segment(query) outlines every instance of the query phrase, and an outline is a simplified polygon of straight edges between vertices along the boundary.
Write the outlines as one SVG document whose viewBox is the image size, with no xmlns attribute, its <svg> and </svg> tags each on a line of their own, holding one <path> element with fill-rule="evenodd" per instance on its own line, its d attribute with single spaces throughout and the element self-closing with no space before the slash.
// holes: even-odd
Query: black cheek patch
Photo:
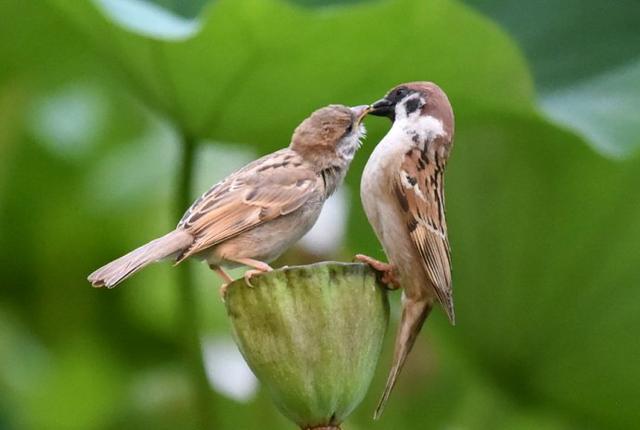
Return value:
<svg viewBox="0 0 640 430">
<path fill-rule="evenodd" d="M 407 115 L 408 115 L 416 111 L 420 106 L 420 100 L 417 98 L 413 98 L 409 100 L 405 103 L 405 104 Z"/>
</svg>

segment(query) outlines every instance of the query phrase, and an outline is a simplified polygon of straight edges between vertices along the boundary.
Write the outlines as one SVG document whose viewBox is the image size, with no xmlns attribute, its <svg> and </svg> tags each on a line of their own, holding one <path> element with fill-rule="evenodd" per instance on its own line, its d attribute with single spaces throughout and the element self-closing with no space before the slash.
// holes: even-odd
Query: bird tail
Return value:
<svg viewBox="0 0 640 430">
<path fill-rule="evenodd" d="M 144 245 L 109 263 L 94 272 L 88 276 L 89 282 L 95 287 L 103 287 L 112 288 L 127 278 L 148 265 L 173 255 L 191 245 L 193 241 L 193 237 L 185 231 L 181 230 L 175 230 Z"/>
<path fill-rule="evenodd" d="M 405 301 L 396 339 L 393 362 L 384 391 L 373 416 L 375 420 L 379 419 L 382 413 L 399 374 L 407 358 L 424 323 L 432 308 L 432 301 L 416 301 L 405 298 Z"/>
</svg>

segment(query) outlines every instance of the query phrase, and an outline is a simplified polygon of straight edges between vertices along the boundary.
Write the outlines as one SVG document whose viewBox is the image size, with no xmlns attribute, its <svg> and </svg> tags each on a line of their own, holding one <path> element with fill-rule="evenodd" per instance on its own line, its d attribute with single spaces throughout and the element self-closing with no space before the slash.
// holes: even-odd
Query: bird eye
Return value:
<svg viewBox="0 0 640 430">
<path fill-rule="evenodd" d="M 403 98 L 408 94 L 408 90 L 405 88 L 398 88 L 395 92 L 395 97 L 398 101 L 399 100 Z"/>
<path fill-rule="evenodd" d="M 353 122 L 347 127 L 346 132 L 346 134 L 350 134 L 352 132 L 353 128 Z"/>
</svg>

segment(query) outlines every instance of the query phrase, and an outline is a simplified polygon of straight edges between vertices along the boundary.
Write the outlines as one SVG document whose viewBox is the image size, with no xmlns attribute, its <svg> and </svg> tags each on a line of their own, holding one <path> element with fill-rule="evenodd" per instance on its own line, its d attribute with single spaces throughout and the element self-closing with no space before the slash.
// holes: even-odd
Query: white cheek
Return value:
<svg viewBox="0 0 640 430">
<path fill-rule="evenodd" d="M 416 119 L 416 123 L 415 130 L 426 140 L 432 140 L 437 137 L 444 136 L 445 134 L 442 121 L 432 116 L 419 115 Z"/>
<path fill-rule="evenodd" d="M 359 127 L 359 140 L 362 140 L 366 138 L 367 131 L 365 125 L 361 123 Z"/>
<path fill-rule="evenodd" d="M 417 142 L 412 146 L 418 146 L 423 149 L 424 142 L 431 141 L 438 137 L 446 135 L 443 125 L 443 122 L 439 119 L 429 115 L 422 115 L 420 107 L 407 115 L 406 103 L 420 96 L 416 94 L 407 97 L 396 105 L 396 117 L 394 123 L 393 128 L 398 127 L 398 129 L 412 137 L 417 135 Z M 420 106 L 423 106 L 426 101 L 420 97 Z"/>
<path fill-rule="evenodd" d="M 417 147 L 422 151 L 426 142 L 430 142 L 440 136 L 444 136 L 446 133 L 444 129 L 442 121 L 432 116 L 416 113 L 406 117 L 395 121 L 392 129 L 396 129 L 394 134 L 399 135 L 403 135 L 405 141 L 411 141 L 410 147 Z"/>
<path fill-rule="evenodd" d="M 345 141 L 341 142 L 338 151 L 338 155 L 342 158 L 349 161 L 354 157 L 356 151 L 360 148 L 362 144 L 362 140 L 366 137 L 366 129 L 362 123 L 360 125 L 357 132 L 348 137 Z"/>
</svg>

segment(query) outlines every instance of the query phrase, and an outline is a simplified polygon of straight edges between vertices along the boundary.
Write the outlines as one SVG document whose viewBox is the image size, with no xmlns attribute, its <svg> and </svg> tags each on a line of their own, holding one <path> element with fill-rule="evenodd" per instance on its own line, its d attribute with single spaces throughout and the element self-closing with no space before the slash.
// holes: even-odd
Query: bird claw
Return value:
<svg viewBox="0 0 640 430">
<path fill-rule="evenodd" d="M 393 291 L 401 288 L 400 282 L 399 281 L 393 272 L 394 271 L 384 271 L 386 272 L 382 272 L 381 280 L 385 285 L 387 289 Z"/>
<path fill-rule="evenodd" d="M 224 283 L 220 286 L 219 290 L 219 294 L 224 304 L 225 301 L 225 298 L 227 290 L 228 287 L 230 283 Z"/>
<path fill-rule="evenodd" d="M 247 270 L 244 275 L 244 278 L 245 284 L 251 288 L 253 288 L 254 287 L 252 283 L 251 284 L 251 279 L 256 273 L 257 271 L 259 274 L 259 271 L 255 270 Z"/>
<path fill-rule="evenodd" d="M 270 268 L 266 270 L 254 269 L 247 270 L 244 275 L 244 280 L 247 285 L 251 288 L 255 287 L 254 286 L 251 282 L 251 278 L 256 275 L 272 271 L 273 269 L 269 267 Z"/>
<path fill-rule="evenodd" d="M 394 265 L 380 261 L 368 256 L 361 254 L 356 254 L 353 261 L 358 261 L 366 264 L 381 274 L 380 281 L 385 284 L 386 288 L 390 290 L 395 290 L 401 287 L 400 283 L 396 275 L 396 269 Z"/>
</svg>

